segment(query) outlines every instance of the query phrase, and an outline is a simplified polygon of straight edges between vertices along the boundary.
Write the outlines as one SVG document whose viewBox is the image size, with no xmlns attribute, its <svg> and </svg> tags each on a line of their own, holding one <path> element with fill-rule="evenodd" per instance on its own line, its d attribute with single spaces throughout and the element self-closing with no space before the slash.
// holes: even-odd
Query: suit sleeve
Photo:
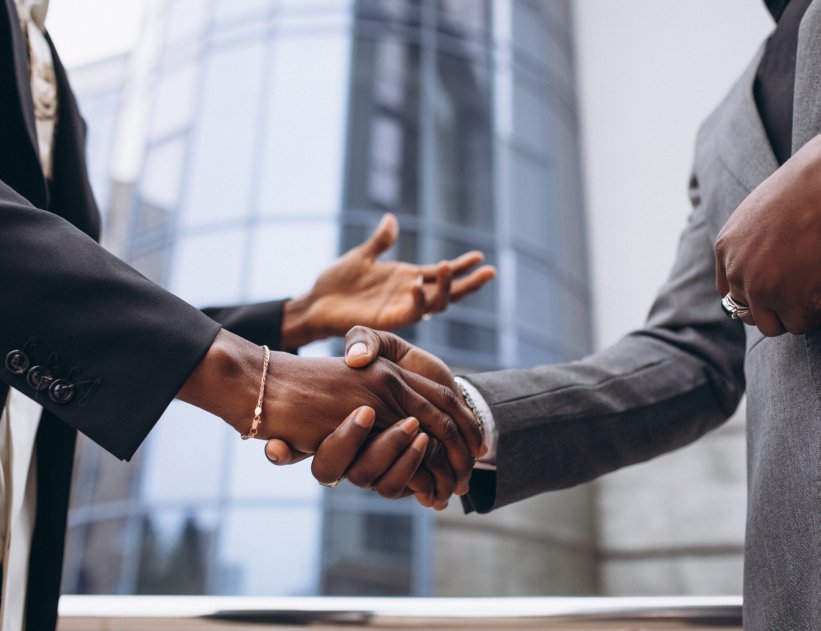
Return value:
<svg viewBox="0 0 821 631">
<path fill-rule="evenodd" d="M 119 458 L 129 460 L 204 355 L 221 326 L 196 309 L 148 280 L 65 220 L 52 213 L 36 208 L 0 181 L 0 357 L 5 361 L 0 368 L 0 380 L 39 402 L 48 411 L 86 435 Z M 22 351 L 11 359 L 9 353 Z"/>
<path fill-rule="evenodd" d="M 281 348 L 281 333 L 285 303 L 287 299 L 245 305 L 225 307 L 211 307 L 203 309 L 203 313 L 222 325 L 222 327 L 258 345 L 266 345 L 272 350 L 291 350 Z"/>
<path fill-rule="evenodd" d="M 743 365 L 745 337 L 742 323 L 725 317 L 715 290 L 714 256 L 694 178 L 692 193 L 694 208 L 682 237 L 671 275 L 658 294 L 644 327 L 603 351 L 574 363 L 478 374 L 468 377 L 490 406 L 498 431 L 496 472 L 475 471 L 470 492 L 464 499 L 466 509 L 486 512 L 542 492 L 569 487 L 688 444 L 727 419 L 735 409 L 744 391 Z"/>
</svg>

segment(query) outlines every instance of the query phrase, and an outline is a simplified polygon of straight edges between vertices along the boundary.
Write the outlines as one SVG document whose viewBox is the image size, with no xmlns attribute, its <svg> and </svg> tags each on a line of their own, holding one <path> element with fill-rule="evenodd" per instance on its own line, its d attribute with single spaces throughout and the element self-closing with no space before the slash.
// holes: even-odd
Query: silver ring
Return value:
<svg viewBox="0 0 821 631">
<path fill-rule="evenodd" d="M 327 488 L 334 488 L 338 486 L 345 478 L 346 477 L 344 474 L 334 482 L 327 483 L 323 482 L 319 482 L 320 485 Z"/>
<path fill-rule="evenodd" d="M 721 305 L 722 309 L 727 316 L 733 319 L 739 319 L 749 315 L 751 312 L 748 306 L 738 302 L 732 297 L 731 293 L 727 293 L 721 301 Z"/>
</svg>

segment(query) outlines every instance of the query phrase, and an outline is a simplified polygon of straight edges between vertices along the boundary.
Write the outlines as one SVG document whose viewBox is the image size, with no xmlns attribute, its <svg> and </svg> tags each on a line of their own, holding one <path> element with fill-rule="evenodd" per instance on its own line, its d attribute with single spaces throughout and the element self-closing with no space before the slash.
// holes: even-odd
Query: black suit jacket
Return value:
<svg viewBox="0 0 821 631">
<path fill-rule="evenodd" d="M 38 158 L 27 54 L 13 0 L 3 0 L 0 10 L 0 274 L 0 405 L 11 386 L 39 402 L 44 409 L 36 443 L 38 474 L 37 516 L 30 560 L 26 625 L 29 631 L 49 630 L 55 628 L 75 437 L 78 429 L 119 458 L 129 460 L 207 350 L 222 325 L 257 343 L 280 348 L 281 302 L 200 311 L 156 285 L 97 244 L 100 233 L 100 218 L 87 177 L 84 153 L 85 127 L 58 56 L 53 50 L 60 104 L 54 148 L 54 178 L 50 185 L 44 179 Z M 12 371 L 5 360 L 12 351 L 21 351 L 13 365 Z M 39 378 L 34 366 L 46 367 L 51 380 Z M 49 388 L 59 379 L 63 389 Z"/>
</svg>

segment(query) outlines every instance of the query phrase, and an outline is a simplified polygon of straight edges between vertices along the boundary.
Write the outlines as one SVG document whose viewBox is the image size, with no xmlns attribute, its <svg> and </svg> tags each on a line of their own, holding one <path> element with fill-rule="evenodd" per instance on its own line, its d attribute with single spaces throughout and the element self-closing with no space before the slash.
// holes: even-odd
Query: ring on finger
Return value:
<svg viewBox="0 0 821 631">
<path fill-rule="evenodd" d="M 725 314 L 732 319 L 741 319 L 751 314 L 750 308 L 746 305 L 735 300 L 729 292 L 721 299 L 721 307 Z"/>
</svg>

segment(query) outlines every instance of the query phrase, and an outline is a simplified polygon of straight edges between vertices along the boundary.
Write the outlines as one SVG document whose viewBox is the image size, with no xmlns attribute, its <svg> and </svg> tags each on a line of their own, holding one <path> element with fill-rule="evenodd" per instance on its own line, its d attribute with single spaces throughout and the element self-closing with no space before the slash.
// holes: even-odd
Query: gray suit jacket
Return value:
<svg viewBox="0 0 821 631">
<path fill-rule="evenodd" d="M 497 473 L 475 472 L 467 507 L 484 512 L 539 493 L 578 484 L 620 467 L 648 459 L 691 442 L 729 418 L 747 387 L 749 494 L 744 593 L 746 629 L 757 631 L 821 629 L 821 329 L 806 335 L 770 338 L 723 315 L 715 287 L 713 242 L 735 207 L 777 167 L 751 92 L 760 52 L 723 102 L 700 128 L 690 192 L 693 210 L 681 239 L 672 273 L 656 299 L 645 326 L 604 351 L 576 363 L 471 375 L 470 380 L 488 401 L 499 431 Z M 793 152 L 821 131 L 821 0 L 815 0 L 805 15 L 800 29 L 795 92 Z"/>
</svg>

